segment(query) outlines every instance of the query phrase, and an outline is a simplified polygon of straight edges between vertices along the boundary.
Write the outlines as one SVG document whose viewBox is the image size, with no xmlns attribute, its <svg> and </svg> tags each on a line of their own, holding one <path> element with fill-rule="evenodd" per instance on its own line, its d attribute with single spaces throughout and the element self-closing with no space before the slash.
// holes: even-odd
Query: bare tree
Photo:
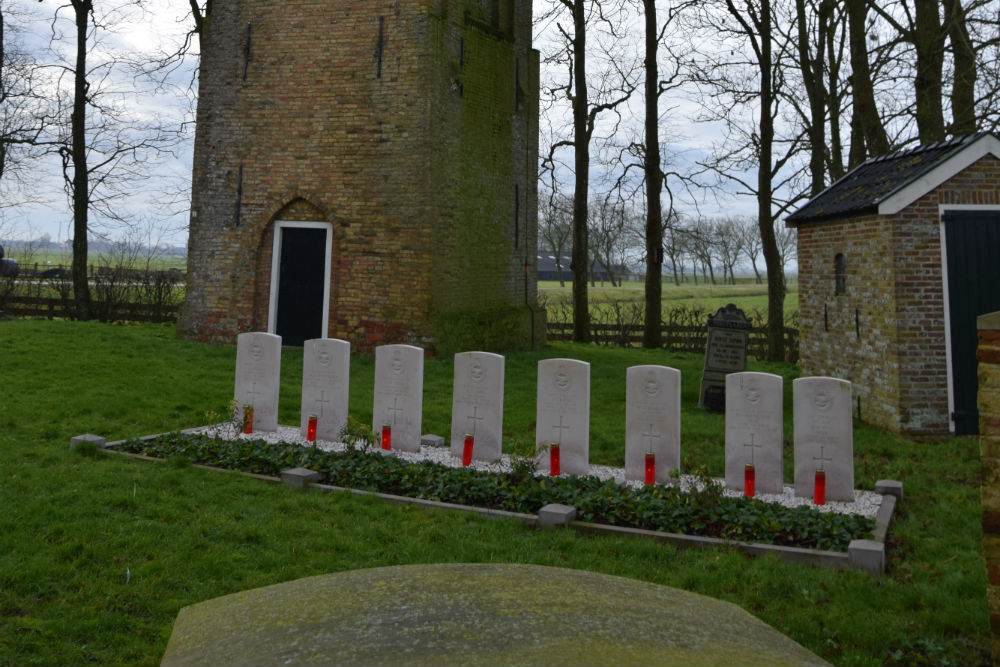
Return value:
<svg viewBox="0 0 1000 667">
<path fill-rule="evenodd" d="M 781 264 L 783 270 L 791 260 L 795 258 L 797 253 L 797 230 L 793 227 L 788 227 L 776 220 L 775 225 L 775 236 L 777 243 Z"/>
<path fill-rule="evenodd" d="M 684 273 L 683 258 L 687 251 L 687 243 L 686 234 L 682 231 L 680 218 L 676 212 L 670 212 L 663 215 L 664 225 L 663 246 L 665 259 L 669 260 L 675 286 L 680 286 Z"/>
<path fill-rule="evenodd" d="M 755 220 L 749 217 L 740 217 L 735 219 L 741 239 L 741 249 L 743 253 L 750 262 L 755 276 L 755 283 L 761 284 L 762 278 L 758 264 L 762 250 L 762 244 L 757 223 Z"/>
<path fill-rule="evenodd" d="M 802 75 L 802 81 L 808 103 L 808 113 L 803 115 L 809 142 L 809 169 L 811 177 L 810 191 L 813 196 L 821 192 L 826 184 L 826 126 L 829 95 L 825 74 L 828 64 L 826 59 L 830 52 L 834 20 L 835 3 L 831 0 L 820 0 L 818 7 L 812 0 L 795 0 L 795 25 L 797 29 L 794 41 L 797 47 L 798 65 Z"/>
<path fill-rule="evenodd" d="M 594 263 L 604 268 L 613 287 L 621 284 L 621 277 L 616 275 L 634 252 L 642 237 L 636 229 L 636 218 L 623 203 L 606 198 L 598 201 L 592 201 L 589 207 L 591 220 L 589 235 L 592 240 L 591 249 Z"/>
<path fill-rule="evenodd" d="M 756 200 L 758 225 L 767 272 L 768 288 L 768 359 L 784 360 L 784 312 L 785 282 L 774 232 L 774 222 L 799 196 L 798 188 L 791 187 L 791 194 L 782 201 L 781 195 L 798 177 L 800 169 L 792 160 L 805 143 L 796 131 L 780 140 L 776 135 L 776 121 L 779 117 L 780 91 L 783 84 L 782 69 L 789 53 L 780 49 L 775 53 L 774 37 L 777 33 L 770 0 L 749 0 L 737 7 L 735 0 L 712 0 L 701 5 L 694 29 L 714 34 L 723 47 L 713 45 L 692 63 L 694 78 L 705 92 L 703 107 L 706 118 L 723 124 L 727 135 L 713 160 L 703 162 L 705 168 L 738 186 L 743 194 L 752 194 Z M 742 172 L 756 169 L 756 179 L 742 178 Z M 756 119 L 748 123 L 748 115 Z"/>
<path fill-rule="evenodd" d="M 21 187 L 29 181 L 28 165 L 40 154 L 43 134 L 52 121 L 50 106 L 38 80 L 39 67 L 33 56 L 24 49 L 17 38 L 21 28 L 15 21 L 26 18 L 7 8 L 6 0 L 0 0 L 0 208 L 12 206 L 18 202 L 33 197 L 32 189 Z"/>
<path fill-rule="evenodd" d="M 707 283 L 716 284 L 713 262 L 715 253 L 713 248 L 714 238 L 712 221 L 708 218 L 698 217 L 690 222 L 687 228 L 688 244 L 689 251 L 696 263 L 696 267 L 700 267 L 702 271 L 703 281 Z M 693 271 L 697 273 L 697 268 Z"/>
<path fill-rule="evenodd" d="M 846 0 L 851 71 L 850 81 L 853 98 L 853 109 L 851 121 L 851 145 L 847 167 L 852 168 L 863 162 L 867 155 L 882 155 L 890 150 L 887 134 L 877 107 L 867 44 L 867 18 L 868 4 L 867 0 Z"/>
<path fill-rule="evenodd" d="M 736 283 L 734 270 L 742 253 L 742 234 L 737 220 L 731 217 L 726 217 L 713 221 L 712 225 L 713 247 L 718 262 L 723 271 L 723 282 L 729 281 L 731 285 Z"/>
<path fill-rule="evenodd" d="M 555 151 L 563 147 L 572 147 L 574 152 L 573 239 L 572 253 L 574 341 L 585 342 L 590 341 L 590 320 L 587 281 L 589 254 L 587 227 L 590 179 L 590 148 L 599 115 L 609 111 L 614 112 L 627 101 L 636 87 L 633 71 L 620 66 L 614 59 L 605 59 L 607 67 L 596 80 L 597 84 L 592 92 L 587 67 L 588 50 L 587 41 L 588 31 L 599 24 L 603 33 L 616 41 L 620 28 L 598 0 L 558 0 L 551 10 L 543 14 L 541 21 L 556 20 L 556 27 L 562 39 L 561 47 L 545 57 L 546 63 L 563 65 L 567 74 L 564 80 L 550 88 L 550 95 L 566 98 L 572 109 L 572 138 L 552 142 L 543 169 L 554 169 Z M 557 18 L 565 10 L 571 15 L 572 27 L 568 29 Z"/>
<path fill-rule="evenodd" d="M 94 228 L 93 214 L 100 216 L 105 223 L 128 224 L 115 205 L 129 185 L 146 176 L 160 153 L 168 151 L 176 141 L 176 132 L 157 121 L 141 121 L 130 115 L 128 107 L 146 92 L 137 88 L 137 77 L 142 69 L 131 54 L 114 53 L 105 38 L 115 28 L 141 17 L 142 6 L 137 0 L 127 0 L 96 13 L 94 0 L 71 0 L 58 8 L 51 23 L 50 51 L 57 60 L 54 66 L 59 73 L 55 81 L 58 103 L 69 115 L 69 124 L 58 128 L 50 140 L 61 159 L 65 186 L 73 214 L 72 281 L 78 319 L 89 319 L 92 315 L 91 297 L 87 275 L 88 235 Z M 63 57 L 63 43 L 72 44 L 70 53 Z"/>
<path fill-rule="evenodd" d="M 550 191 L 548 196 L 540 199 L 541 203 L 539 215 L 539 240 L 542 248 L 546 248 L 552 253 L 556 266 L 560 286 L 565 286 L 563 261 L 563 257 L 571 242 L 572 230 L 572 200 L 560 194 Z"/>
</svg>

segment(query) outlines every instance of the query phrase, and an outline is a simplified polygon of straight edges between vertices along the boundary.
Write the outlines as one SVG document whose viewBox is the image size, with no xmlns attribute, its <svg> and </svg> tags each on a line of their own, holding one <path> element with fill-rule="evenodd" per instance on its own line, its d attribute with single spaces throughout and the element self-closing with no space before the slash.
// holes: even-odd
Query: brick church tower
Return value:
<svg viewBox="0 0 1000 667">
<path fill-rule="evenodd" d="M 445 353 L 460 350 L 528 347 L 542 342 L 545 315 L 536 305 L 538 53 L 531 49 L 531 0 L 404 0 L 352 3 L 341 0 L 244 0 L 216 3 L 201 35 L 202 54 L 190 217 L 187 299 L 179 330 L 185 337 L 231 342 L 238 333 L 252 330 L 279 333 L 286 345 L 321 336 L 344 338 L 362 352 L 383 343 L 408 342 Z"/>
</svg>

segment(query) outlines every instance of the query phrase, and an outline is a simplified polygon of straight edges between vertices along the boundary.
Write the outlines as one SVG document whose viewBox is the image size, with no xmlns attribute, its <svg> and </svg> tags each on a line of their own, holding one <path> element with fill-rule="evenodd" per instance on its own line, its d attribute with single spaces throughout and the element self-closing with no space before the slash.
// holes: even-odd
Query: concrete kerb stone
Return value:
<svg viewBox="0 0 1000 667">
<path fill-rule="evenodd" d="M 854 540 L 849 543 L 848 557 L 852 566 L 873 575 L 882 575 L 885 571 L 885 543 L 875 540 Z"/>
<path fill-rule="evenodd" d="M 106 438 L 93 434 L 88 433 L 72 437 L 70 440 L 69 449 L 74 450 L 80 445 L 87 443 L 92 444 L 99 449 L 107 446 Z"/>
<path fill-rule="evenodd" d="M 282 482 L 286 485 L 295 488 L 304 489 L 316 482 L 319 478 L 319 472 L 301 467 L 291 468 L 280 472 Z"/>
<path fill-rule="evenodd" d="M 903 483 L 899 480 L 877 480 L 875 487 L 875 491 L 883 496 L 888 495 L 895 496 L 899 501 L 903 501 Z"/>
<path fill-rule="evenodd" d="M 883 495 L 883 499 L 876 517 L 876 525 L 873 531 L 873 539 L 880 542 L 884 543 L 887 535 L 889 526 L 897 501 L 897 497 L 893 495 Z"/>
<path fill-rule="evenodd" d="M 882 502 L 877 518 L 872 540 L 853 540 L 847 553 L 756 543 L 747 543 L 728 540 L 585 522 L 575 520 L 576 508 L 555 504 L 543 507 L 537 515 L 433 501 L 316 483 L 306 485 L 308 491 L 327 492 L 336 491 L 375 497 L 392 502 L 412 504 L 423 508 L 471 511 L 487 518 L 508 518 L 518 520 L 530 527 L 566 526 L 582 533 L 613 535 L 651 539 L 689 548 L 732 547 L 750 555 L 772 554 L 785 561 L 829 569 L 858 569 L 874 575 L 884 575 L 886 560 L 884 543 L 898 497 L 902 496 L 903 483 L 892 480 L 880 480 L 891 483 L 882 494 Z M 239 475 L 274 483 L 282 483 L 282 478 L 195 464 L 192 467 Z M 116 450 L 127 441 L 119 440 L 102 446 L 110 452 L 139 460 L 156 461 L 160 459 Z M 542 514 L 548 508 L 561 508 L 549 511 L 545 520 L 552 520 L 552 524 L 544 524 Z M 164 434 L 140 437 L 144 441 L 154 439 Z M 560 517 L 565 519 L 564 523 L 557 523 Z"/>
<path fill-rule="evenodd" d="M 538 514 L 538 523 L 539 527 L 547 528 L 564 527 L 568 526 L 577 516 L 577 509 L 574 507 L 555 503 L 546 505 L 539 509 Z"/>
<path fill-rule="evenodd" d="M 421 446 L 444 448 L 446 444 L 444 437 L 433 434 L 423 434 L 420 441 Z"/>
</svg>

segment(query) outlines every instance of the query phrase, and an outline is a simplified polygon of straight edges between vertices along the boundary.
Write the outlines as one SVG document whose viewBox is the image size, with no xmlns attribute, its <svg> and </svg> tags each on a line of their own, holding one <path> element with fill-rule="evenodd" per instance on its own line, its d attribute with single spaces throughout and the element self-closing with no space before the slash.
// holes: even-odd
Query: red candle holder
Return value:
<svg viewBox="0 0 1000 667">
<path fill-rule="evenodd" d="M 474 437 L 470 434 L 465 434 L 464 439 L 462 462 L 463 467 L 467 467 L 471 464 L 474 444 Z"/>
<path fill-rule="evenodd" d="M 751 463 L 745 464 L 744 485 L 744 495 L 749 498 L 753 498 L 755 494 L 755 466 Z"/>
<path fill-rule="evenodd" d="M 825 471 L 822 469 L 817 469 L 815 473 L 814 490 L 814 505 L 825 505 L 826 482 Z"/>
<path fill-rule="evenodd" d="M 310 415 L 308 419 L 307 432 L 307 436 L 306 438 L 308 442 L 315 442 L 317 435 L 317 425 L 318 419 L 316 415 Z"/>
<path fill-rule="evenodd" d="M 652 451 L 645 454 L 645 485 L 651 485 L 655 484 L 655 455 Z"/>
<path fill-rule="evenodd" d="M 560 476 L 560 446 L 557 444 L 552 444 L 549 449 L 550 453 L 550 476 Z"/>
<path fill-rule="evenodd" d="M 252 405 L 245 405 L 243 411 L 243 433 L 248 434 L 252 434 L 253 432 L 254 409 Z"/>
<path fill-rule="evenodd" d="M 391 450 L 391 424 L 385 424 L 382 426 L 381 437 L 381 448 L 384 450 Z"/>
</svg>

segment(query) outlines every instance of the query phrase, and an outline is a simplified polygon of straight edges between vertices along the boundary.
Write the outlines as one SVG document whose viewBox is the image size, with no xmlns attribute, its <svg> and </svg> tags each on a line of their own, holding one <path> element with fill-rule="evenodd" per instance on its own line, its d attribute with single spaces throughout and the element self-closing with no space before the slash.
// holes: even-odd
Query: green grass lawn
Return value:
<svg viewBox="0 0 1000 667">
<path fill-rule="evenodd" d="M 972 665 L 989 663 L 985 568 L 981 556 L 978 441 L 974 438 L 908 439 L 855 423 L 856 482 L 865 489 L 884 477 L 903 480 L 906 494 L 890 534 L 887 574 L 882 578 L 784 564 L 772 558 L 751 559 L 733 550 L 688 551 L 643 541 L 526 529 L 516 522 L 413 508 L 342 494 L 307 494 L 239 476 L 196 469 L 182 462 L 146 463 L 106 454 L 87 456 L 67 451 L 70 436 L 90 432 L 117 439 L 203 424 L 208 412 L 223 412 L 233 392 L 234 347 L 179 341 L 170 325 L 118 326 L 58 321 L 0 321 L 0 481 L 0 664 L 157 664 L 180 607 L 224 594 L 326 572 L 409 563 L 450 562 L 532 563 L 590 570 L 673 586 L 734 602 L 836 665 Z M 507 353 L 504 432 L 508 450 L 515 441 L 533 442 L 535 375 L 538 359 L 563 355 L 592 363 L 591 458 L 596 463 L 620 464 L 623 456 L 625 368 L 635 364 L 659 363 L 679 368 L 683 375 L 683 467 L 705 467 L 715 476 L 723 475 L 723 419 L 695 406 L 702 358 L 663 352 L 559 344 L 540 351 Z M 425 367 L 424 432 L 449 433 L 452 360 L 428 359 Z M 281 422 L 297 423 L 302 350 L 283 349 Z M 354 358 L 351 370 L 351 414 L 362 422 L 370 422 L 373 368 L 371 358 Z M 758 363 L 750 368 L 784 375 L 788 394 L 795 366 Z M 791 480 L 791 452 L 786 450 L 786 481 Z M 790 408 L 786 395 L 786 434 L 791 435 Z"/>
</svg>

